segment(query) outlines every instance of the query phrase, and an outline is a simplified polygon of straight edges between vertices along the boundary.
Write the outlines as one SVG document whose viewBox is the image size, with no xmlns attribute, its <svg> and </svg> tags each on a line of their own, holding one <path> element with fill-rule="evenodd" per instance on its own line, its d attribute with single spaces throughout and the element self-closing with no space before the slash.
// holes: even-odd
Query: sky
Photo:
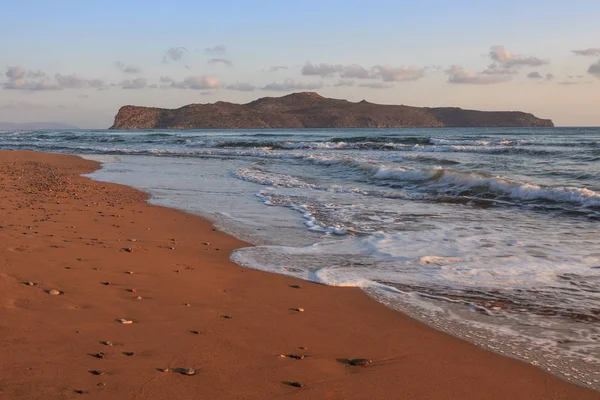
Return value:
<svg viewBox="0 0 600 400">
<path fill-rule="evenodd" d="M 172 108 L 188 104 L 224 101 L 243 103 L 267 96 L 275 97 L 299 91 L 315 91 L 324 96 L 355 101 L 435 107 L 448 106 L 486 110 L 520 110 L 553 120 L 557 126 L 600 126 L 600 1 L 596 0 L 496 0 L 424 0 L 414 1 L 302 0 L 141 1 L 21 0 L 1 4 L 0 45 L 0 122 L 66 122 L 82 128 L 109 128 L 119 108 L 127 104 Z"/>
</svg>

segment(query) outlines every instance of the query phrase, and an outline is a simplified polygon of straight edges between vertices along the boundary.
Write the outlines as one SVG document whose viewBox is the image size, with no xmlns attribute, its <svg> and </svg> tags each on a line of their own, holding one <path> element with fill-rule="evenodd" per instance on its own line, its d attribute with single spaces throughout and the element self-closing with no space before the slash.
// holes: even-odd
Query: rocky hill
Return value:
<svg viewBox="0 0 600 400">
<path fill-rule="evenodd" d="M 353 103 L 345 100 L 325 98 L 313 92 L 293 93 L 279 98 L 265 97 L 246 104 L 237 104 L 219 101 L 213 104 L 192 104 L 176 109 L 153 108 L 127 105 L 121 108 L 115 118 L 114 125 L 109 129 L 208 129 L 331 128 L 393 128 L 416 127 L 550 127 L 554 125 L 551 120 L 538 118 L 531 114 L 517 111 L 497 112 L 466 110 L 458 108 L 424 108 L 401 105 L 380 105 L 364 101 Z"/>
</svg>

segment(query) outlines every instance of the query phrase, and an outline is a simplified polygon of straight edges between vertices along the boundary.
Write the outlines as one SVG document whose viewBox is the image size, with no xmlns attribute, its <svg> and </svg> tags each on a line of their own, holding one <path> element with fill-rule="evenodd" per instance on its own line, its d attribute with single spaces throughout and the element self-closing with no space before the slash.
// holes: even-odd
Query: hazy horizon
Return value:
<svg viewBox="0 0 600 400">
<path fill-rule="evenodd" d="M 126 104 L 171 108 L 193 103 L 213 103 L 217 101 L 244 103 L 266 96 L 276 97 L 299 91 L 315 91 L 325 97 L 377 103 L 503 111 L 522 111 L 552 120 L 558 126 L 600 126 L 597 107 L 600 102 L 600 29 L 595 18 L 600 12 L 600 3 L 589 0 L 568 3 L 533 1 L 526 4 L 511 0 L 496 4 L 482 4 L 472 1 L 458 1 L 450 4 L 437 0 L 409 3 L 382 1 L 376 8 L 360 1 L 303 2 L 299 4 L 265 1 L 253 5 L 239 1 L 202 4 L 181 0 L 150 7 L 142 1 L 89 3 L 64 2 L 57 5 L 35 0 L 24 3 L 9 3 L 3 7 L 4 20 L 0 30 L 4 37 L 19 37 L 0 43 L 4 59 L 0 66 L 0 122 L 60 122 L 86 129 L 109 128 L 119 108 Z M 21 28 L 27 20 L 29 29 Z"/>
</svg>

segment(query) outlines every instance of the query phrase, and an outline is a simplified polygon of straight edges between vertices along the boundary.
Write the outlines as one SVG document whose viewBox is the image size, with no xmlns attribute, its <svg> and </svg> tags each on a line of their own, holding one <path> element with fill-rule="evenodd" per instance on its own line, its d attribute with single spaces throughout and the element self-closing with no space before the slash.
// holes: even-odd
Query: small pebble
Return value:
<svg viewBox="0 0 600 400">
<path fill-rule="evenodd" d="M 127 291 L 133 293 L 137 293 L 137 290 L 134 288 L 129 288 L 131 289 L 127 289 Z"/>
<path fill-rule="evenodd" d="M 131 275 L 135 273 L 131 271 L 126 271 L 125 273 Z"/>
<path fill-rule="evenodd" d="M 192 305 L 189 303 L 184 303 L 184 306 L 189 307 Z"/>
<path fill-rule="evenodd" d="M 55 289 L 50 289 L 48 292 L 48 294 L 55 296 L 60 295 L 61 293 L 61 292 Z"/>
<path fill-rule="evenodd" d="M 169 372 L 169 368 L 158 368 L 158 371 L 165 373 L 165 372 Z"/>
<path fill-rule="evenodd" d="M 104 352 L 99 352 L 95 354 L 94 353 L 94 357 L 101 359 L 104 359 L 106 355 Z"/>
<path fill-rule="evenodd" d="M 142 297 L 140 296 L 136 296 L 135 299 L 138 300 L 142 300 Z"/>
<path fill-rule="evenodd" d="M 124 355 L 128 356 L 132 356 L 136 353 L 132 352 L 123 352 Z"/>
<path fill-rule="evenodd" d="M 122 324 L 132 324 L 133 322 L 133 321 L 125 319 L 118 319 L 117 321 Z"/>
<path fill-rule="evenodd" d="M 175 247 L 169 247 L 170 250 L 175 250 Z"/>
<path fill-rule="evenodd" d="M 37 285 L 33 282 L 29 281 L 25 283 L 26 285 L 30 286 L 34 286 Z"/>
<path fill-rule="evenodd" d="M 373 360 L 369 359 L 353 359 L 349 361 L 350 365 L 355 366 L 367 366 L 371 364 Z"/>
<path fill-rule="evenodd" d="M 287 358 L 290 358 L 299 360 L 303 360 L 305 357 L 304 355 L 290 354 L 286 355 Z"/>
<path fill-rule="evenodd" d="M 304 384 L 300 382 L 294 381 L 296 382 L 290 382 L 289 385 L 295 387 L 301 388 L 304 387 Z"/>
<path fill-rule="evenodd" d="M 193 330 L 189 332 L 196 335 L 198 335 L 201 333 L 199 331 Z"/>
<path fill-rule="evenodd" d="M 113 346 L 113 343 L 109 341 L 102 341 L 101 343 L 104 345 L 109 346 Z"/>
<path fill-rule="evenodd" d="M 106 383 L 102 382 L 99 383 L 95 386 L 101 387 L 105 387 L 106 385 Z"/>
<path fill-rule="evenodd" d="M 99 282 L 103 285 L 107 285 L 106 286 L 110 285 L 110 282 L 106 281 L 107 282 Z"/>
<path fill-rule="evenodd" d="M 291 289 L 292 288 L 298 289 L 301 288 L 301 285 L 293 284 L 295 285 L 290 285 Z"/>
<path fill-rule="evenodd" d="M 221 315 L 221 317 L 226 319 L 230 319 L 233 317 L 230 315 Z"/>
<path fill-rule="evenodd" d="M 202 245 L 210 246 L 210 243 L 208 242 L 203 242 Z"/>
<path fill-rule="evenodd" d="M 128 239 L 128 241 L 133 242 L 137 242 L 137 239 Z"/>
<path fill-rule="evenodd" d="M 129 253 L 133 252 L 133 249 L 131 248 L 124 248 L 123 251 L 127 252 L 131 252 Z"/>
<path fill-rule="evenodd" d="M 292 308 L 292 310 L 299 312 L 303 312 L 306 311 L 302 308 Z"/>
<path fill-rule="evenodd" d="M 77 394 L 84 394 L 87 392 L 84 390 L 75 390 L 73 391 Z"/>
<path fill-rule="evenodd" d="M 99 376 L 104 375 L 104 372 L 99 370 L 92 370 L 88 372 L 92 373 L 91 374 Z"/>
</svg>

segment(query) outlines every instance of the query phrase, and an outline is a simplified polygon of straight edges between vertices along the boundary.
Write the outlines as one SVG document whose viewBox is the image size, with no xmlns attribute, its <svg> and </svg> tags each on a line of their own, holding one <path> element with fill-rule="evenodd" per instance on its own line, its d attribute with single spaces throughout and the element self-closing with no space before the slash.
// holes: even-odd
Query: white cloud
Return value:
<svg viewBox="0 0 600 400">
<path fill-rule="evenodd" d="M 217 45 L 211 48 L 205 48 L 204 51 L 206 54 L 215 55 L 221 55 L 226 53 L 226 47 L 223 45 Z"/>
<path fill-rule="evenodd" d="M 573 50 L 572 53 L 576 54 L 574 55 L 587 56 L 600 56 L 600 48 L 587 48 L 589 49 L 579 50 Z"/>
<path fill-rule="evenodd" d="M 212 58 L 207 61 L 209 65 L 210 64 L 219 64 L 219 63 L 223 64 L 227 66 L 231 66 L 234 64 L 229 60 L 221 58 Z"/>
<path fill-rule="evenodd" d="M 395 67 L 387 66 L 376 66 L 372 68 L 377 71 L 382 80 L 386 82 L 397 82 L 410 81 L 417 80 L 425 76 L 425 71 L 423 68 L 412 66 Z"/>
<path fill-rule="evenodd" d="M 141 73 L 141 69 L 137 67 L 130 65 L 126 65 L 120 61 L 115 63 L 115 65 L 118 69 L 127 74 L 136 74 Z"/>
<path fill-rule="evenodd" d="M 587 71 L 590 74 L 598 78 L 600 78 L 600 60 L 595 63 L 591 65 L 590 66 Z"/>
<path fill-rule="evenodd" d="M 202 90 L 213 89 L 217 89 L 222 87 L 223 85 L 217 77 L 211 76 L 192 76 L 186 78 L 180 82 L 171 81 L 171 87 L 175 88 L 184 89 Z"/>
<path fill-rule="evenodd" d="M 555 78 L 553 74 L 551 73 L 547 73 L 545 77 L 546 79 L 546 80 L 550 81 L 554 79 Z"/>
<path fill-rule="evenodd" d="M 534 79 L 543 79 L 543 76 L 538 72 L 529 72 L 531 73 L 527 74 L 527 78 Z"/>
<path fill-rule="evenodd" d="M 343 78 L 370 79 L 377 78 L 376 72 L 372 70 L 368 70 L 360 65 L 352 64 L 353 65 L 344 66 L 341 75 L 342 79 Z"/>
<path fill-rule="evenodd" d="M 311 90 L 318 89 L 323 87 L 323 83 L 302 83 L 296 82 L 292 79 L 288 79 L 281 84 L 277 83 L 272 83 L 265 86 L 261 88 L 262 90 L 273 91 L 284 91 L 307 90 Z"/>
<path fill-rule="evenodd" d="M 10 81 L 0 85 L 2 88 L 10 90 L 33 91 L 42 91 L 72 89 L 101 88 L 105 86 L 104 82 L 98 79 L 88 80 L 82 76 L 77 74 L 61 75 L 63 74 L 55 74 L 54 80 L 45 73 L 41 71 L 28 71 L 24 68 L 20 67 L 10 67 L 5 74 Z"/>
<path fill-rule="evenodd" d="M 249 83 L 237 83 L 233 84 L 230 84 L 224 87 L 227 89 L 230 90 L 238 91 L 249 92 L 253 91 L 257 89 L 257 87 Z"/>
<path fill-rule="evenodd" d="M 548 63 L 547 62 L 535 57 L 529 56 L 525 56 L 517 54 L 513 54 L 508 51 L 502 46 L 492 46 L 489 55 L 493 61 L 494 61 L 505 67 L 518 66 L 540 66 Z"/>
<path fill-rule="evenodd" d="M 343 69 L 343 65 L 335 65 L 323 63 L 317 64 L 307 63 L 301 68 L 302 75 L 309 76 L 313 76 L 330 77 L 337 73 L 340 73 Z"/>
<path fill-rule="evenodd" d="M 160 78 L 160 82 L 163 83 L 170 83 L 174 81 L 171 77 L 167 76 L 161 76 Z"/>
<path fill-rule="evenodd" d="M 4 74 L 11 80 L 15 80 L 24 78 L 26 74 L 26 72 L 24 68 L 17 66 L 15 67 L 11 67 L 7 68 L 7 72 Z"/>
<path fill-rule="evenodd" d="M 143 89 L 148 87 L 147 79 L 145 78 L 140 77 L 135 79 L 129 80 L 125 80 L 123 81 L 119 84 L 122 89 Z"/>
<path fill-rule="evenodd" d="M 447 82 L 457 84 L 493 84 L 506 82 L 512 79 L 512 75 L 493 74 L 474 73 L 466 70 L 459 65 L 455 65 L 446 71 L 446 73 L 449 77 Z"/>
<path fill-rule="evenodd" d="M 187 50 L 187 48 L 183 47 L 170 47 L 172 48 L 168 49 L 163 57 L 163 62 L 168 62 L 169 60 L 174 61 L 180 61 Z"/>
</svg>

